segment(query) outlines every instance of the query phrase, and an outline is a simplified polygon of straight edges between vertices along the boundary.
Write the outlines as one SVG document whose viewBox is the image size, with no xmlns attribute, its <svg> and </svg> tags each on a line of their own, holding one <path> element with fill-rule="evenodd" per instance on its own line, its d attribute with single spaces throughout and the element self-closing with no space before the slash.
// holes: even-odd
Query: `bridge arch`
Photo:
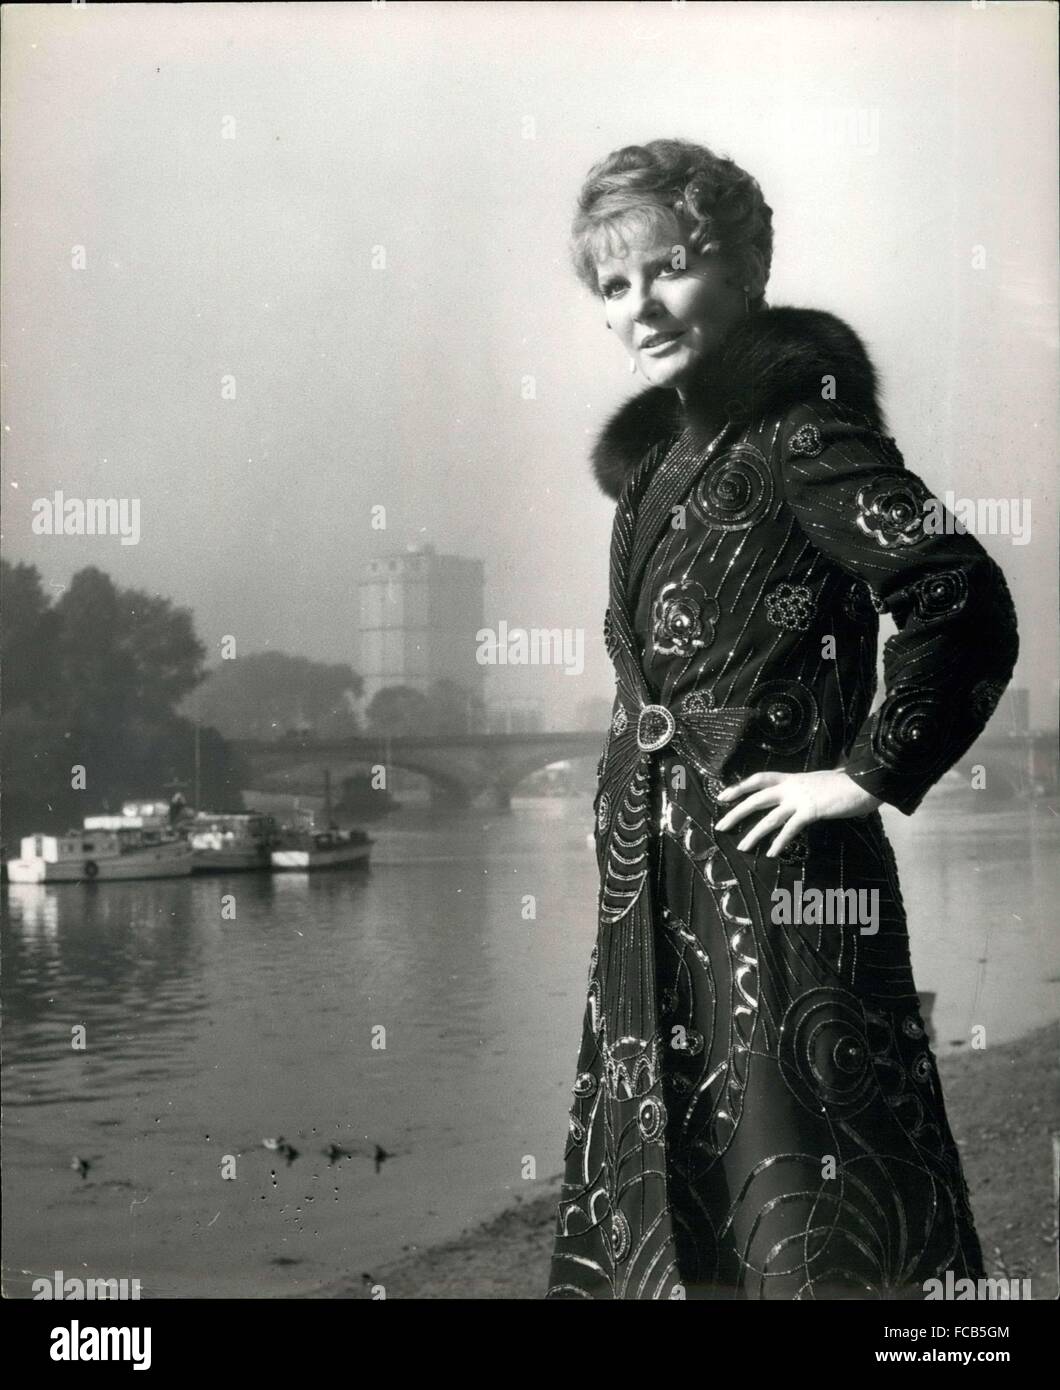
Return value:
<svg viewBox="0 0 1060 1390">
<path fill-rule="evenodd" d="M 253 779 L 272 778 L 288 769 L 315 767 L 322 768 L 381 766 L 402 769 L 423 775 L 437 791 L 434 799 L 463 807 L 482 795 L 491 796 L 498 807 L 508 807 L 513 789 L 528 775 L 555 762 L 582 757 L 598 759 L 604 741 L 601 732 L 495 735 L 417 736 L 386 739 L 368 738 L 333 740 L 234 741 Z"/>
</svg>

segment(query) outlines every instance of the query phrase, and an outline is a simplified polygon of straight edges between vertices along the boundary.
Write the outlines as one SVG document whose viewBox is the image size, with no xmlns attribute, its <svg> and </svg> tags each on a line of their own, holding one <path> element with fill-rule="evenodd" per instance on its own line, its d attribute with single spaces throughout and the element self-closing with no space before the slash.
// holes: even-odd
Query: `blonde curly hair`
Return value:
<svg viewBox="0 0 1060 1390">
<path fill-rule="evenodd" d="M 693 142 L 665 139 L 618 149 L 591 168 L 581 190 L 572 227 L 572 260 L 579 279 L 595 294 L 600 294 L 596 271 L 599 259 L 627 253 L 630 237 L 666 229 L 688 237 L 693 248 L 702 253 L 717 252 L 726 256 L 743 272 L 753 251 L 760 259 L 764 272 L 760 292 L 752 299 L 752 308 L 761 308 L 771 265 L 773 243 L 772 212 L 756 180 L 733 161 Z"/>
</svg>

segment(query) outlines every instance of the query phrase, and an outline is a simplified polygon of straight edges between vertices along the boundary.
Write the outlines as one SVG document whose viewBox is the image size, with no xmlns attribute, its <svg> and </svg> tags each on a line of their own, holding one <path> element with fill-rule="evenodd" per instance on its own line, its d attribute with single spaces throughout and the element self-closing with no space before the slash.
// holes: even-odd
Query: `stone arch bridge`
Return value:
<svg viewBox="0 0 1060 1390">
<path fill-rule="evenodd" d="M 250 772 L 252 789 L 280 790 L 284 781 L 302 785 L 310 774 L 318 778 L 325 768 L 338 778 L 381 765 L 388 769 L 399 768 L 426 776 L 436 799 L 457 809 L 479 801 L 491 802 L 497 809 L 509 809 L 513 790 L 528 775 L 558 761 L 587 757 L 597 760 L 604 749 L 604 733 L 590 732 L 371 737 L 330 740 L 296 739 L 273 741 L 234 740 L 232 745 L 241 754 Z"/>
<path fill-rule="evenodd" d="M 438 801 L 458 809 L 479 801 L 491 802 L 497 809 L 509 809 L 513 790 L 528 775 L 558 761 L 579 758 L 598 759 L 604 747 L 604 731 L 542 733 L 365 737 L 336 740 L 286 739 L 275 741 L 233 740 L 249 769 L 251 790 L 304 790 L 317 785 L 325 768 L 337 779 L 377 765 L 408 770 L 426 776 Z M 957 764 L 957 772 L 969 781 L 973 767 L 981 764 L 986 770 L 988 793 L 999 798 L 1056 792 L 1056 734 L 989 736 L 980 740 Z"/>
</svg>

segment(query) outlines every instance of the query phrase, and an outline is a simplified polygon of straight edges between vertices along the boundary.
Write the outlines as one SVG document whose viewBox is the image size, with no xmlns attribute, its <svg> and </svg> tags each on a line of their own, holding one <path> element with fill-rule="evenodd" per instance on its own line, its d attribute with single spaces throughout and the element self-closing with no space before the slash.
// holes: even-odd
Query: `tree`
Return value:
<svg viewBox="0 0 1060 1390">
<path fill-rule="evenodd" d="M 26 706 L 39 712 L 52 703 L 57 693 L 57 655 L 55 643 L 60 620 L 51 608 L 49 596 L 45 593 L 41 576 L 35 566 L 22 563 L 14 565 L 4 559 L 0 564 L 0 597 L 3 609 L 2 632 L 0 636 L 0 658 L 3 674 L 3 701 L 6 712 Z"/>
<path fill-rule="evenodd" d="M 363 683 L 349 665 L 323 663 L 279 652 L 264 652 L 229 659 L 212 669 L 186 706 L 230 738 L 278 739 L 293 730 L 308 731 L 323 737 L 354 736 L 359 728 L 349 700 L 360 694 Z"/>
<path fill-rule="evenodd" d="M 205 650 L 196 635 L 191 612 L 143 591 L 118 589 L 107 575 L 93 566 L 77 572 L 58 602 L 50 604 L 36 568 L 4 563 L 0 577 L 3 589 L 4 720 L 0 750 L 4 775 L 4 834 L 9 853 L 20 835 L 40 830 L 64 829 L 95 810 L 117 810 L 126 798 L 159 796 L 167 782 L 193 783 L 195 757 L 195 727 L 176 713 L 174 705 L 200 682 Z M 243 770 L 218 732 L 204 728 L 199 736 L 203 794 L 236 810 Z M 75 787 L 75 768 L 84 768 L 84 790 Z"/>
<path fill-rule="evenodd" d="M 439 734 L 470 734 L 481 730 L 484 724 L 484 701 L 463 685 L 450 679 L 442 678 L 432 684 L 429 697 L 431 710 L 430 731 Z"/>
<path fill-rule="evenodd" d="M 205 648 L 195 635 L 190 611 L 139 590 L 119 590 L 104 572 L 90 566 L 75 575 L 53 610 L 59 620 L 58 657 L 67 691 L 67 705 L 74 722 L 81 728 L 100 726 L 109 729 L 140 711 L 151 715 L 172 707 L 202 680 Z"/>
<path fill-rule="evenodd" d="M 365 713 L 370 732 L 380 735 L 401 736 L 429 733 L 433 732 L 431 705 L 427 697 L 413 687 L 397 685 L 380 689 L 369 703 Z"/>
</svg>

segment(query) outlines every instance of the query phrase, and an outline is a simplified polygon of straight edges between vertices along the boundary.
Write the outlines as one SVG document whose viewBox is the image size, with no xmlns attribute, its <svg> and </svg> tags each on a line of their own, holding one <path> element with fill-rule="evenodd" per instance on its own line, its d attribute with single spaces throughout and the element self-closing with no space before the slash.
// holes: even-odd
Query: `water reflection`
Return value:
<svg viewBox="0 0 1060 1390">
<path fill-rule="evenodd" d="M 102 1277 L 139 1276 L 146 1295 L 251 1296 L 309 1289 L 394 1256 L 403 1245 L 444 1238 L 533 1189 L 523 1178 L 523 1159 L 533 1154 L 541 1179 L 558 1172 L 595 921 L 596 867 L 584 839 L 592 814 L 584 801 L 518 802 L 512 816 L 400 814 L 379 831 L 371 869 L 323 874 L 241 875 L 126 884 L 9 886 L 4 907 L 6 1289 L 25 1294 L 34 1275 L 77 1266 Z M 978 815 L 946 796 L 909 819 L 896 815 L 887 822 L 899 858 L 919 987 L 937 994 L 933 1016 L 941 1049 L 963 1043 L 976 1022 L 997 1042 L 1053 1017 L 1059 964 L 1051 904 L 1056 900 L 1057 818 L 1028 805 Z M 299 1152 L 290 1165 L 261 1141 L 280 1134 Z M 377 1142 L 395 1155 L 377 1171 L 371 1157 Z M 84 1180 L 69 1168 L 74 1154 L 92 1161 Z M 85 1051 L 70 1047 L 76 1025 L 86 1029 Z M 225 1156 L 235 1159 L 237 1177 L 221 1178 Z M 236 916 L 224 917 L 221 900 L 232 895 Z"/>
</svg>

